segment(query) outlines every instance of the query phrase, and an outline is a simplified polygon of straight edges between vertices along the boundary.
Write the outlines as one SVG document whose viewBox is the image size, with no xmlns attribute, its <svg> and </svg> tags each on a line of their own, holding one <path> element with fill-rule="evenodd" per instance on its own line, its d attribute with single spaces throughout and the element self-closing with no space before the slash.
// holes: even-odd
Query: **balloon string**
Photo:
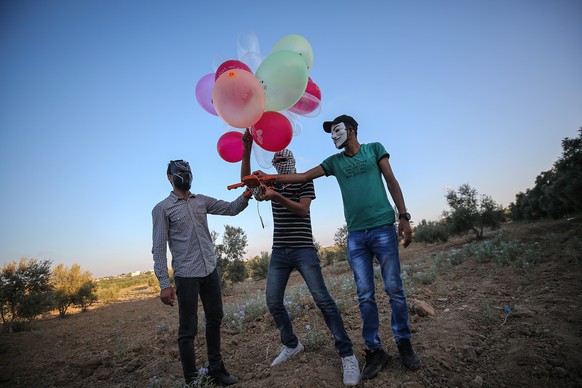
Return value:
<svg viewBox="0 0 582 388">
<path fill-rule="evenodd" d="M 257 210 L 260 221 L 263 229 L 265 228 L 264 225 L 260 212 L 259 203 L 259 201 L 256 201 L 257 205 Z"/>
</svg>

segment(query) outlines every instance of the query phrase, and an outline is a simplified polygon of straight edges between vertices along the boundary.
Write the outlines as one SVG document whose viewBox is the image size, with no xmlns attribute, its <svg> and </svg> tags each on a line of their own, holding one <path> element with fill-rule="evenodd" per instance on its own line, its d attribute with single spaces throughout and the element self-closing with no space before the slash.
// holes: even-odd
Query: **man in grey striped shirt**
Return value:
<svg viewBox="0 0 582 388">
<path fill-rule="evenodd" d="M 154 270 L 160 284 L 160 298 L 164 304 L 174 306 L 175 294 L 178 300 L 179 314 L 178 346 L 185 380 L 187 384 L 195 381 L 197 374 L 194 346 L 194 339 L 197 333 L 198 323 L 197 311 L 199 294 L 203 305 L 206 321 L 206 341 L 209 366 L 208 372 L 215 382 L 223 386 L 235 384 L 238 380 L 226 371 L 222 360 L 220 340 L 220 330 L 223 314 L 220 278 L 216 268 L 217 261 L 207 221 L 207 214 L 235 216 L 248 206 L 250 194 L 246 192 L 231 203 L 204 195 L 191 193 L 192 173 L 188 162 L 181 160 L 174 160 L 169 163 L 167 170 L 167 177 L 173 188 L 168 197 L 156 205 L 152 210 L 153 228 L 153 248 Z M 171 253 L 176 291 L 172 287 L 168 272 L 166 252 L 168 245 Z"/>
<path fill-rule="evenodd" d="M 273 235 L 273 247 L 268 270 L 266 286 L 266 303 L 280 333 L 282 345 L 281 351 L 270 366 L 274 366 L 285 361 L 301 352 L 304 348 L 293 330 L 292 324 L 284 304 L 285 289 L 292 271 L 296 269 L 304 279 L 335 340 L 335 345 L 342 361 L 343 379 L 344 385 L 356 385 L 360 379 L 359 364 L 352 350 L 353 345 L 345 329 L 342 317 L 335 302 L 329 293 L 325 284 L 318 255 L 314 245 L 310 216 L 310 205 L 315 196 L 313 181 L 299 184 L 281 185 L 272 189 L 268 188 L 258 194 L 258 199 L 271 201 L 274 222 Z M 279 174 L 295 174 L 295 161 L 291 150 L 285 149 L 274 153 L 273 164 Z M 248 131 L 243 136 L 244 151 L 241 167 L 241 178 L 250 174 L 250 156 L 252 145 L 252 137 Z"/>
</svg>

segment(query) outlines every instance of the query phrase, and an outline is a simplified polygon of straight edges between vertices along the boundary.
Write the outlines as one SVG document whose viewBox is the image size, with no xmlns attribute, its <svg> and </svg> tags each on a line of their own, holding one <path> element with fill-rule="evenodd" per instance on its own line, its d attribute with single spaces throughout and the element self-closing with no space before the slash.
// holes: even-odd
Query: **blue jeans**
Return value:
<svg viewBox="0 0 582 388">
<path fill-rule="evenodd" d="M 391 319 L 391 326 L 396 344 L 411 337 L 408 319 L 408 310 L 406 298 L 400 273 L 400 264 L 397 233 L 394 225 L 390 225 L 372 229 L 348 233 L 348 260 L 354 275 L 360 311 L 363 323 L 362 335 L 369 350 L 373 351 L 382 347 L 378 334 L 379 318 L 377 304 L 375 298 L 375 287 L 373 262 L 375 256 L 380 265 L 384 288 L 388 296 L 392 312 Z"/>
<path fill-rule="evenodd" d="M 294 333 L 288 312 L 284 305 L 284 293 L 292 270 L 296 268 L 305 281 L 310 292 L 316 304 L 321 311 L 328 327 L 334 336 L 335 344 L 341 358 L 353 355 L 352 343 L 344 327 L 343 321 L 337 306 L 327 290 L 321 270 L 319 258 L 314 248 L 273 248 L 268 270 L 266 289 L 266 302 L 270 312 L 281 334 L 281 341 L 285 346 L 293 348 L 298 345 L 298 338 Z"/>
<path fill-rule="evenodd" d="M 197 374 L 194 344 L 194 339 L 198 331 L 198 296 L 200 296 L 205 314 L 206 326 L 205 334 L 209 368 L 219 368 L 222 362 L 221 347 L 221 327 L 223 312 L 220 278 L 216 269 L 206 277 L 196 278 L 175 277 L 176 293 L 178 300 L 179 314 L 178 347 L 184 375 L 186 382 L 190 382 Z"/>
</svg>

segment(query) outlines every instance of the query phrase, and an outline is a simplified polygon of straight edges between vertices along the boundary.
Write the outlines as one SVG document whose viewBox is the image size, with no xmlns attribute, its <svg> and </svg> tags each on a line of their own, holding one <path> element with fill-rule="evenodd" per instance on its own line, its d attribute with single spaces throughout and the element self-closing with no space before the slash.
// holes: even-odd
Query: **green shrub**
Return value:
<svg viewBox="0 0 582 388">
<path fill-rule="evenodd" d="M 227 263 L 225 278 L 229 281 L 233 283 L 241 282 L 246 279 L 248 275 L 246 266 L 244 261 L 240 259 L 235 259 Z"/>
<path fill-rule="evenodd" d="M 261 280 L 266 278 L 268 271 L 269 264 L 270 258 L 268 252 L 261 252 L 261 256 L 256 256 L 248 261 L 247 262 L 247 268 L 250 275 L 253 280 Z"/>
<path fill-rule="evenodd" d="M 321 348 L 324 344 L 328 342 L 329 338 L 325 330 L 321 330 L 318 326 L 312 325 L 307 324 L 306 327 L 306 332 L 302 339 L 302 341 L 308 350 L 312 351 Z"/>
<path fill-rule="evenodd" d="M 120 293 L 120 289 L 119 286 L 115 285 L 110 285 L 106 287 L 99 287 L 97 294 L 98 300 L 105 304 L 107 304 L 116 301 L 119 297 Z"/>
<path fill-rule="evenodd" d="M 432 221 L 427 221 L 423 219 L 419 225 L 414 228 L 414 240 L 421 242 L 430 243 L 447 242 L 450 235 L 449 231 L 447 227 L 444 223 Z"/>
</svg>

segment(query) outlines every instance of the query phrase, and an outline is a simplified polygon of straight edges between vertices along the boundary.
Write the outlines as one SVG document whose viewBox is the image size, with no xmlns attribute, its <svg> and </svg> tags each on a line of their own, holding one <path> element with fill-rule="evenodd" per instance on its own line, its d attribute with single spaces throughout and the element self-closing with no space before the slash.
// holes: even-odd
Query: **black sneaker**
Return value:
<svg viewBox="0 0 582 388">
<path fill-rule="evenodd" d="M 365 363 L 364 368 L 362 374 L 362 379 L 371 379 L 375 377 L 387 363 L 391 357 L 391 355 L 381 348 L 374 351 L 371 351 L 367 349 L 365 351 Z"/>
<path fill-rule="evenodd" d="M 227 386 L 235 384 L 239 381 L 237 378 L 229 374 L 225 367 L 222 361 L 217 368 L 209 368 L 208 374 L 213 383 L 217 384 L 221 386 Z"/>
<path fill-rule="evenodd" d="M 400 355 L 401 360 L 404 367 L 409 370 L 415 370 L 421 366 L 422 362 L 418 356 L 414 351 L 410 342 L 410 340 L 401 340 L 397 345 Z"/>
</svg>

